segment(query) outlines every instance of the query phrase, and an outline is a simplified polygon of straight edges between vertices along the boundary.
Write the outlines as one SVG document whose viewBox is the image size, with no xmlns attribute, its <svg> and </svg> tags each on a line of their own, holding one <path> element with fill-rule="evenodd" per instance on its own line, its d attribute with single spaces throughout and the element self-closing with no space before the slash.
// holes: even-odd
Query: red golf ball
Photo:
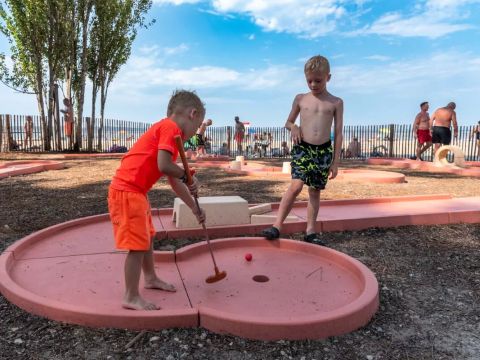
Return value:
<svg viewBox="0 0 480 360">
<path fill-rule="evenodd" d="M 245 255 L 245 260 L 250 261 L 252 260 L 252 254 L 248 253 L 246 254 Z"/>
</svg>

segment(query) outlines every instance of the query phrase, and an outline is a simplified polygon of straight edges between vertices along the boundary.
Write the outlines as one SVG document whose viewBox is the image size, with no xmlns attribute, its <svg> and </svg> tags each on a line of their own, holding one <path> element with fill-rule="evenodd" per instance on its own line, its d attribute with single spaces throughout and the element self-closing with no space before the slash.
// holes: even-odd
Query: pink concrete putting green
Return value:
<svg viewBox="0 0 480 360">
<path fill-rule="evenodd" d="M 340 169 L 337 176 L 334 180 L 340 180 L 353 182 L 370 183 L 406 183 L 404 174 L 386 171 L 382 171 L 362 169 Z"/>
<path fill-rule="evenodd" d="M 29 160 L 27 161 L 13 161 L 0 164 L 0 179 L 12 176 L 29 174 L 34 173 L 51 170 L 63 169 L 66 165 L 62 162 L 47 160 Z"/>
<path fill-rule="evenodd" d="M 405 183 L 405 175 L 403 174 L 393 172 L 362 169 L 340 169 L 337 176 L 334 180 L 367 183 Z M 282 168 L 278 167 L 266 166 L 259 164 L 249 162 L 247 165 L 242 165 L 241 169 L 232 169 L 228 163 L 221 166 L 228 173 L 251 176 L 269 176 L 275 178 L 290 178 L 292 174 L 282 172 Z"/>
<path fill-rule="evenodd" d="M 239 238 L 219 239 L 212 241 L 219 269 L 227 272 L 227 278 L 215 284 L 206 284 L 205 279 L 214 273 L 206 244 L 202 242 L 171 252 L 157 252 L 155 256 L 157 273 L 164 279 L 176 285 L 178 292 L 172 293 L 142 289 L 144 296 L 161 306 L 162 310 L 152 312 L 125 310 L 120 305 L 123 288 L 123 264 L 126 253 L 113 250 L 112 228 L 107 213 L 62 223 L 32 234 L 16 242 L 0 255 L 0 290 L 7 299 L 27 311 L 56 320 L 89 326 L 140 329 L 157 329 L 173 327 L 203 327 L 219 333 L 229 333 L 253 339 L 295 339 L 320 338 L 350 332 L 366 324 L 376 311 L 378 304 L 378 287 L 374 276 L 367 268 L 356 260 L 331 249 L 296 241 L 283 239 L 271 242 L 261 238 Z M 324 231 L 355 230 L 376 227 L 480 222 L 480 197 L 454 198 L 448 195 L 429 195 L 368 199 L 323 201 L 317 220 L 317 229 Z M 157 209 L 152 212 L 155 227 L 160 238 L 174 238 L 199 235 L 198 228 L 176 229 L 172 219 L 172 209 Z M 209 235 L 229 236 L 257 233 L 267 224 L 208 227 Z M 283 234 L 305 230 L 307 205 L 304 201 L 295 204 L 290 214 L 298 217 L 298 221 L 284 224 Z M 272 205 L 272 216 L 279 210 L 277 203 Z M 247 254 L 253 255 L 250 261 L 245 258 Z"/>
<path fill-rule="evenodd" d="M 247 162 L 246 165 L 242 165 L 240 169 L 234 169 L 229 165 L 223 166 L 224 170 L 228 173 L 241 175 L 254 176 L 261 176 L 282 177 L 287 177 L 287 178 L 291 177 L 291 173 L 283 173 L 281 167 L 270 166 L 266 166 L 258 163 L 251 162 Z"/>
<path fill-rule="evenodd" d="M 95 327 L 109 327 L 135 329 L 154 329 L 201 326 L 215 332 L 232 334 L 248 338 L 265 340 L 321 338 L 350 332 L 366 324 L 378 309 L 378 286 L 374 274 L 358 261 L 334 250 L 296 241 L 283 239 L 271 242 L 261 238 L 243 238 L 217 239 L 212 242 L 219 267 L 228 274 L 225 280 L 212 284 L 205 284 L 205 278 L 213 274 L 213 266 L 205 242 L 197 243 L 174 252 L 160 252 L 155 255 L 157 273 L 176 286 L 178 291 L 174 293 L 143 289 L 142 294 L 162 307 L 159 311 L 134 311 L 121 308 L 120 303 L 123 292 L 123 265 L 125 253 L 116 252 L 107 245 L 112 243 L 109 234 L 88 234 L 83 230 L 83 244 L 78 244 L 78 226 L 74 223 L 60 225 L 32 235 L 0 256 L 0 289 L 6 298 L 27 311 L 59 321 Z M 104 237 L 104 249 L 94 243 Z M 246 261 L 244 257 L 246 252 L 252 253 L 252 261 Z"/>
<path fill-rule="evenodd" d="M 365 161 L 372 165 L 384 165 L 404 169 L 411 169 L 428 172 L 437 173 L 448 173 L 461 176 L 474 177 L 480 177 L 480 162 L 464 162 L 467 166 L 463 168 L 452 166 L 438 166 L 431 162 L 425 161 L 421 161 L 399 158 L 370 158 Z"/>
</svg>

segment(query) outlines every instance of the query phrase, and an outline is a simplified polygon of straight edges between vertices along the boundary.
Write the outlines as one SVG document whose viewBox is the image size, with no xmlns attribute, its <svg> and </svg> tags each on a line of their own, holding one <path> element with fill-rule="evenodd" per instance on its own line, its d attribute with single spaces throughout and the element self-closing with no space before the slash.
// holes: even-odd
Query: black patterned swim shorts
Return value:
<svg viewBox="0 0 480 360">
<path fill-rule="evenodd" d="M 308 186 L 318 190 L 324 189 L 327 183 L 330 168 L 333 158 L 333 150 L 331 140 L 321 145 L 313 145 L 303 141 L 299 144 L 293 145 L 292 150 L 291 172 L 292 178 L 301 180 Z"/>
</svg>

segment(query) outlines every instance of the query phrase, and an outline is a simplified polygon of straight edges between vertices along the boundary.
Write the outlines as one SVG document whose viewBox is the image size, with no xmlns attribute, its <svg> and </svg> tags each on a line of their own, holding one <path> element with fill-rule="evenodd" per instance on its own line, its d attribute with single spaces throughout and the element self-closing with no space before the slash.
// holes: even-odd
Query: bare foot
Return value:
<svg viewBox="0 0 480 360">
<path fill-rule="evenodd" d="M 161 308 L 160 307 L 152 303 L 148 302 L 141 297 L 137 296 L 130 299 L 124 298 L 124 300 L 122 303 L 122 307 L 133 310 L 147 310 L 149 311 L 154 310 L 158 310 Z"/>
<path fill-rule="evenodd" d="M 148 289 L 157 289 L 172 292 L 176 292 L 176 288 L 174 286 L 163 281 L 158 278 L 156 278 L 152 280 L 145 281 L 145 285 L 144 287 Z"/>
</svg>

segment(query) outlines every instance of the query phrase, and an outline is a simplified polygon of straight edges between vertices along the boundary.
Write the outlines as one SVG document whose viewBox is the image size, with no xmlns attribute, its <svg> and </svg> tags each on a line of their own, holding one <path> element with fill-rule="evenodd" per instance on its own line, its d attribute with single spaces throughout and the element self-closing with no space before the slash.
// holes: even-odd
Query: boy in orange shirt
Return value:
<svg viewBox="0 0 480 360">
<path fill-rule="evenodd" d="M 203 210 L 197 209 L 195 201 L 192 195 L 196 194 L 198 186 L 198 180 L 192 175 L 192 184 L 186 186 L 186 174 L 184 169 L 176 164 L 178 151 L 174 138 L 178 134 L 185 140 L 193 136 L 205 117 L 204 105 L 198 96 L 193 92 L 178 90 L 173 93 L 169 102 L 167 112 L 167 118 L 153 124 L 138 140 L 124 157 L 111 182 L 108 195 L 108 204 L 110 216 L 113 226 L 116 248 L 129 251 L 125 261 L 125 284 L 126 288 L 122 304 L 124 308 L 139 310 L 159 310 L 158 306 L 142 298 L 139 292 L 139 284 L 140 274 L 143 269 L 145 288 L 156 289 L 174 292 L 176 287 L 159 279 L 154 271 L 153 248 L 153 238 L 155 234 L 147 194 L 156 181 L 165 175 L 174 191 L 190 208 L 200 223 L 205 222 L 205 214 Z"/>
</svg>

